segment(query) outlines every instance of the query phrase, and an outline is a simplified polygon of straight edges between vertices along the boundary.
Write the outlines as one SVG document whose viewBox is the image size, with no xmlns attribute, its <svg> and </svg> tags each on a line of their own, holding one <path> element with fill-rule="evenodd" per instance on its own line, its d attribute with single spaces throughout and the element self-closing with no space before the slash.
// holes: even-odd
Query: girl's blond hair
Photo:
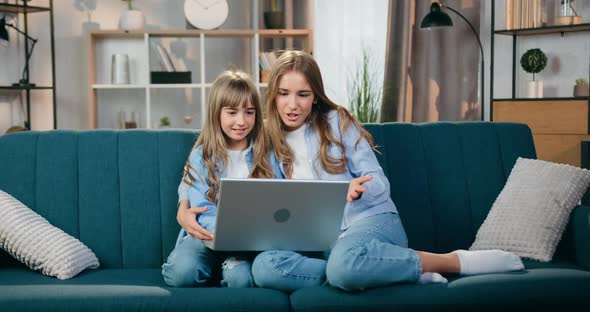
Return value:
<svg viewBox="0 0 590 312">
<path fill-rule="evenodd" d="M 253 166 L 249 174 L 249 178 L 272 178 L 273 174 L 269 159 L 269 144 L 263 126 L 262 115 L 258 90 L 248 74 L 239 70 L 227 70 L 217 77 L 210 90 L 208 98 L 208 104 L 207 117 L 201 132 L 192 150 L 202 145 L 203 153 L 203 162 L 207 169 L 207 177 L 197 177 L 202 181 L 207 181 L 209 188 L 206 194 L 209 201 L 217 202 L 220 174 L 227 168 L 228 160 L 228 155 L 226 151 L 227 139 L 222 130 L 220 118 L 223 107 L 233 108 L 246 107 L 250 101 L 256 110 L 255 117 L 255 123 L 252 130 L 247 137 L 248 141 L 253 143 Z M 184 182 L 192 186 L 196 178 L 191 173 L 190 161 L 186 161 L 183 176 Z"/>
<path fill-rule="evenodd" d="M 275 100 L 277 96 L 280 81 L 284 74 L 293 71 L 300 73 L 304 76 L 311 88 L 314 95 L 314 103 L 310 114 L 308 118 L 314 130 L 320 137 L 319 159 L 324 170 L 332 175 L 345 172 L 347 164 L 345 147 L 341 137 L 337 138 L 332 134 L 328 120 L 328 112 L 334 110 L 338 112 L 341 121 L 339 126 L 341 135 L 352 124 L 360 131 L 360 135 L 356 142 L 357 145 L 363 137 L 370 145 L 374 149 L 373 137 L 361 125 L 358 121 L 347 109 L 332 102 L 325 93 L 322 79 L 319 67 L 311 55 L 303 51 L 287 50 L 282 53 L 273 66 L 269 79 L 267 99 L 267 130 L 269 134 L 271 143 L 278 159 L 282 164 L 287 178 L 292 177 L 294 156 L 285 139 L 286 126 L 282 121 L 278 112 Z M 330 158 L 328 151 L 331 144 L 336 145 L 342 153 L 340 158 Z"/>
</svg>

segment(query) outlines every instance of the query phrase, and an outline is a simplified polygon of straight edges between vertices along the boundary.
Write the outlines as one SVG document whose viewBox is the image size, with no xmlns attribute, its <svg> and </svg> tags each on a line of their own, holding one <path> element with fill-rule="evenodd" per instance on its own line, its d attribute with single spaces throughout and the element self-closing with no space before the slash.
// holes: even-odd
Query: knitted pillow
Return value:
<svg viewBox="0 0 590 312">
<path fill-rule="evenodd" d="M 41 216 L 10 195 L 0 190 L 0 247 L 6 251 L 12 256 L 34 270 L 39 270 L 43 274 L 56 277 L 63 280 L 73 277 L 87 268 L 97 268 L 99 264 L 97 257 L 90 249 L 78 240 L 52 225 Z"/>
<path fill-rule="evenodd" d="M 484 222 L 478 231 L 470 250 L 499 249 L 512 252 L 522 257 L 545 262 L 551 261 L 554 253 L 568 222 L 571 211 L 579 202 L 590 184 L 590 171 L 569 165 L 553 163 L 540 160 L 518 158 L 505 186 L 497 198 Z"/>
</svg>

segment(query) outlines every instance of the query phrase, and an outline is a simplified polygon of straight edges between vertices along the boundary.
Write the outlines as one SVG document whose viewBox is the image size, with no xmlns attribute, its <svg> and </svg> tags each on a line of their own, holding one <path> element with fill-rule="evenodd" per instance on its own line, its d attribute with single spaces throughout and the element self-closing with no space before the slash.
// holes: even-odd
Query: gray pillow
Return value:
<svg viewBox="0 0 590 312">
<path fill-rule="evenodd" d="M 32 269 L 39 271 L 43 274 L 61 279 L 68 279 L 88 268 L 99 268 L 99 262 L 94 253 L 86 246 L 78 240 L 52 225 L 41 216 L 10 195 L 0 190 L 0 247 L 6 251 L 12 256 Z"/>
<path fill-rule="evenodd" d="M 551 260 L 567 224 L 572 210 L 579 202 L 590 184 L 590 171 L 569 165 L 555 163 L 539 160 L 518 158 L 505 186 L 497 198 L 484 222 L 478 231 L 470 250 L 499 249 L 512 252 L 521 257 L 546 262 Z"/>
</svg>

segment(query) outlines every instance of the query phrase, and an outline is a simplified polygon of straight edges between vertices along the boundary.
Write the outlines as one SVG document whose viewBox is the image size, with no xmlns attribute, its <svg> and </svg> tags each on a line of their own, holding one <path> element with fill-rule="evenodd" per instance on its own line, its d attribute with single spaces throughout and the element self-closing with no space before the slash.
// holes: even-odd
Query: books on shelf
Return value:
<svg viewBox="0 0 590 312">
<path fill-rule="evenodd" d="M 504 0 L 505 15 L 505 23 L 506 29 L 516 29 L 537 28 L 543 26 L 543 12 L 545 1 L 543 0 Z"/>
<path fill-rule="evenodd" d="M 183 60 L 179 59 L 175 59 L 173 60 L 165 46 L 161 43 L 152 42 L 151 45 L 153 50 L 155 50 L 157 56 L 161 67 L 163 71 L 173 72 L 176 71 L 186 71 L 186 65 Z"/>
<path fill-rule="evenodd" d="M 269 51 L 265 52 L 260 52 L 259 57 L 259 62 L 261 71 L 269 70 L 270 71 L 275 62 L 276 62 L 277 58 L 276 54 L 272 51 Z"/>
</svg>

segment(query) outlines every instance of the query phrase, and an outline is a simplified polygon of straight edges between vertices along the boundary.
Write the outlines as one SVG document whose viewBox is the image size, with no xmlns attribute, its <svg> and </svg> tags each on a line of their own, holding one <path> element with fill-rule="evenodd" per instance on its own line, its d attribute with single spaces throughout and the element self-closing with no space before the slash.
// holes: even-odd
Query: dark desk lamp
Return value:
<svg viewBox="0 0 590 312">
<path fill-rule="evenodd" d="M 11 84 L 14 87 L 28 88 L 36 86 L 35 84 L 29 82 L 29 76 L 28 69 L 29 61 L 32 55 L 37 39 L 31 37 L 13 25 L 6 23 L 6 18 L 2 17 L 0 20 L 0 40 L 9 41 L 9 35 L 7 27 L 13 28 L 19 33 L 32 42 L 30 50 L 27 52 L 26 56 L 25 65 L 22 72 L 22 78 L 16 83 Z"/>
<path fill-rule="evenodd" d="M 481 43 L 480 38 L 477 32 L 473 26 L 462 14 L 450 7 L 446 5 L 433 2 L 431 5 L 430 12 L 424 18 L 421 23 L 420 27 L 423 28 L 440 27 L 444 27 L 453 26 L 453 23 L 449 15 L 441 11 L 441 7 L 449 10 L 454 12 L 460 17 L 469 25 L 475 36 L 478 42 L 480 48 L 481 56 L 481 96 L 480 100 L 481 110 L 481 119 L 484 120 L 484 55 L 483 48 Z"/>
</svg>

